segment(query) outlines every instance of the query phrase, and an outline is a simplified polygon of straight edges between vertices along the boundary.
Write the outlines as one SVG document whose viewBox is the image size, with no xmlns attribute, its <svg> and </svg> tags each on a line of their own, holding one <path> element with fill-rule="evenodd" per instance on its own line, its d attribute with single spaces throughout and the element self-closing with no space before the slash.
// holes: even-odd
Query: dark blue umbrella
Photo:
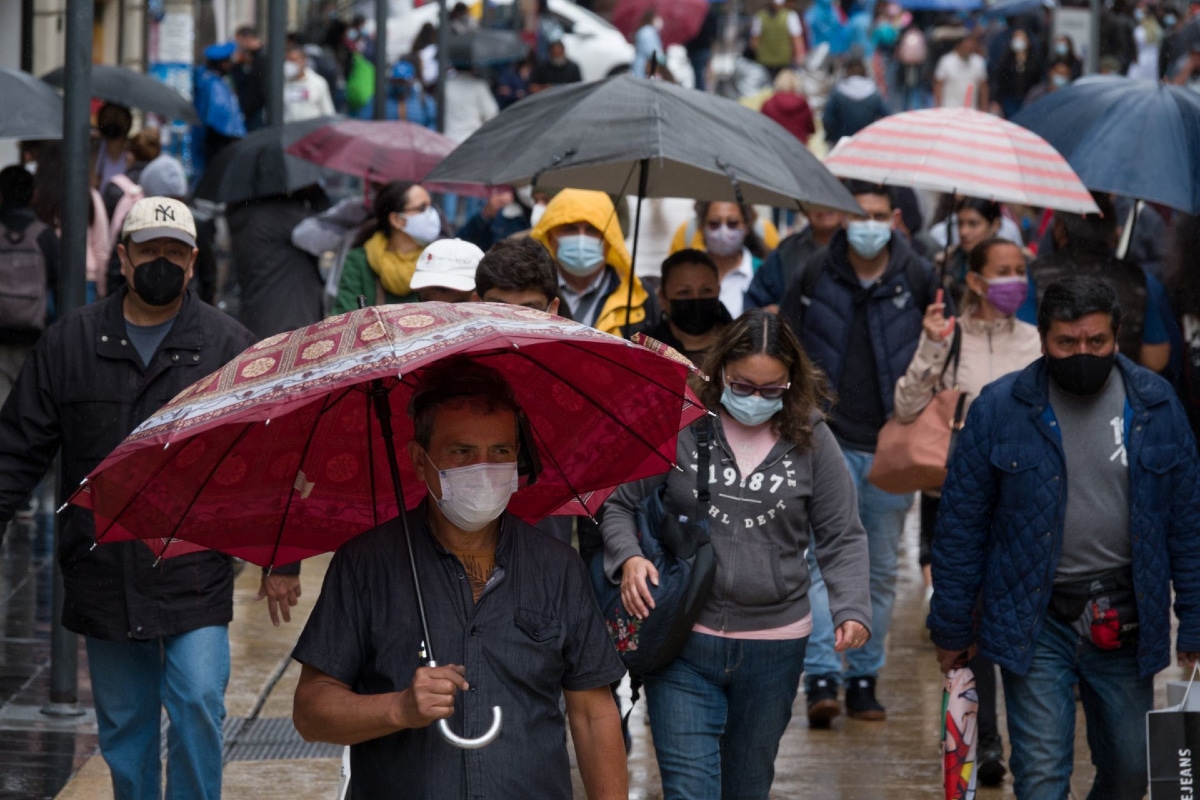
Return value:
<svg viewBox="0 0 1200 800">
<path fill-rule="evenodd" d="M 983 0 L 900 0 L 899 4 L 905 9 L 912 11 L 969 12 L 977 10 L 983 7 Z"/>
<path fill-rule="evenodd" d="M 1081 79 L 1070 86 L 1047 95 L 1022 110 L 1012 121 L 1043 137 L 1064 156 L 1088 188 L 1163 204 L 1193 214 L 1200 213 L 1200 95 L 1186 88 L 1123 77 L 1100 76 Z"/>
<path fill-rule="evenodd" d="M 1047 0 L 999 0 L 985 9 L 984 15 L 994 17 L 1007 17 L 1020 16 L 1040 11 L 1047 7 L 1057 7 L 1057 1 L 1051 0 L 1047 5 Z"/>
</svg>

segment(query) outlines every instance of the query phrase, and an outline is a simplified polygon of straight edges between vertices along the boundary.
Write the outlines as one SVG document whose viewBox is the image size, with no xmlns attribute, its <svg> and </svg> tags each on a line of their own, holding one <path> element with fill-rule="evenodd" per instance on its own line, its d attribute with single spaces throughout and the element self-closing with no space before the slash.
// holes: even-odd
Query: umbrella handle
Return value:
<svg viewBox="0 0 1200 800">
<path fill-rule="evenodd" d="M 464 738 L 453 732 L 450 728 L 447 720 L 443 719 L 438 721 L 439 730 L 444 739 L 452 745 L 461 749 L 481 749 L 495 740 L 499 734 L 502 722 L 502 709 L 498 706 L 493 706 L 493 721 L 491 727 L 480 737 L 473 739 Z M 426 666 L 437 667 L 436 661 L 428 660 Z"/>
<path fill-rule="evenodd" d="M 502 718 L 502 712 L 500 706 L 493 706 L 493 723 L 487 732 L 479 738 L 471 739 L 460 737 L 451 730 L 446 719 L 439 720 L 438 726 L 442 736 L 451 744 L 461 749 L 479 749 L 485 747 L 496 739 L 500 733 Z"/>
</svg>

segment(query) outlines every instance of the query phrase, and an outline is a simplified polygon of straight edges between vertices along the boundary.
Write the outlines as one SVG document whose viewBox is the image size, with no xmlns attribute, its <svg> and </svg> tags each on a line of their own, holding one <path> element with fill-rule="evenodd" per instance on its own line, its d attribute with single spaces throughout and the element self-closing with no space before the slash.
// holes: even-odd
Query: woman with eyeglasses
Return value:
<svg viewBox="0 0 1200 800">
<path fill-rule="evenodd" d="M 369 305 L 415 302 L 417 297 L 410 284 L 419 257 L 427 245 L 442 237 L 442 220 L 427 191 L 417 183 L 396 180 L 384 186 L 375 197 L 372 215 L 358 233 L 353 248 L 346 256 L 332 313 L 338 314 L 358 309 L 358 296 L 365 296 Z"/>
<path fill-rule="evenodd" d="M 714 415 L 708 475 L 712 495 L 708 508 L 696 509 L 698 442 L 695 425 L 679 433 L 676 470 L 618 488 L 605 505 L 602 523 L 605 574 L 620 585 L 624 608 L 641 618 L 654 614 L 648 585 L 659 580 L 654 565 L 640 554 L 634 511 L 651 493 L 661 491 L 666 513 L 708 518 L 717 568 L 712 590 L 678 658 L 643 677 L 657 757 L 666 800 L 766 799 L 772 786 L 778 744 L 789 723 L 812 626 L 805 549 L 812 545 L 827 584 L 839 651 L 864 645 L 870 636 L 871 613 L 866 535 L 859 520 L 853 484 L 837 444 L 824 419 L 826 387 L 785 322 L 779 316 L 754 308 L 726 327 L 702 367 L 709 378 L 697 381 L 697 394 Z"/>
</svg>

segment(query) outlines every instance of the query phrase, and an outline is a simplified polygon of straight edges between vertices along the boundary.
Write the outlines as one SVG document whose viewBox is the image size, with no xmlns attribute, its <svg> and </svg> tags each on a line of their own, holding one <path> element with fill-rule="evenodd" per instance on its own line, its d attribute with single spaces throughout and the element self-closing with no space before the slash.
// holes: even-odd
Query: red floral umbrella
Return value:
<svg viewBox="0 0 1200 800">
<path fill-rule="evenodd" d="M 509 510 L 531 522 L 553 513 L 592 514 L 616 485 L 663 472 L 674 464 L 677 431 L 705 413 L 686 386 L 690 364 L 593 329 L 533 310 L 508 305 L 425 303 L 365 308 L 265 340 L 189 388 L 143 423 L 92 472 L 70 502 L 93 509 L 98 542 L 142 538 L 163 556 L 177 555 L 207 546 L 263 566 L 276 566 L 335 549 L 357 534 L 398 515 L 400 508 L 388 465 L 395 448 L 413 437 L 406 406 L 423 368 L 446 357 L 467 356 L 499 371 L 509 381 L 530 424 L 543 469 L 536 482 L 518 490 Z M 414 507 L 427 492 L 406 459 L 399 460 L 404 506 Z M 396 434 L 385 442 L 371 392 L 384 392 Z"/>
<path fill-rule="evenodd" d="M 354 120 L 339 119 L 316 129 L 288 146 L 286 153 L 326 168 L 376 182 L 383 183 L 400 180 L 419 182 L 458 145 L 442 134 L 419 125 L 403 121 Z M 448 190 L 466 194 L 484 193 L 480 187 L 456 185 Z M 448 188 L 438 185 L 426 185 L 432 191 L 442 191 Z"/>
<path fill-rule="evenodd" d="M 641 24 L 644 15 L 651 7 L 663 19 L 664 25 L 660 34 L 664 47 L 676 44 L 684 44 L 694 38 L 700 30 L 708 12 L 709 0 L 620 0 L 613 14 L 613 24 L 628 38 L 632 39 L 634 34 Z"/>
</svg>

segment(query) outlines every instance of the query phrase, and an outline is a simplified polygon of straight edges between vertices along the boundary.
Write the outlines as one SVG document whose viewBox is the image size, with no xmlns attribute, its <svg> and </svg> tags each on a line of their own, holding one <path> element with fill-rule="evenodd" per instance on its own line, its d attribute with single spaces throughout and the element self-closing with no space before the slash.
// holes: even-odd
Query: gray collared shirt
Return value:
<svg viewBox="0 0 1200 800">
<path fill-rule="evenodd" d="M 492 723 L 492 705 L 500 705 L 505 719 L 498 740 L 479 750 L 458 750 L 444 741 L 434 726 L 400 732 L 351 747 L 352 795 L 359 800 L 400 796 L 426 799 L 539 798 L 570 800 L 572 791 L 560 692 L 594 689 L 617 681 L 624 673 L 595 602 L 584 564 L 572 549 L 510 516 L 503 517 L 494 574 L 476 604 L 460 561 L 440 546 L 429 532 L 423 504 L 408 516 L 437 663 L 465 665 L 470 690 L 456 697 L 456 712 L 449 722 L 453 731 L 468 738 L 482 735 Z M 320 597 L 293 654 L 295 658 L 351 686 L 360 695 L 405 690 L 419 665 L 422 636 L 400 521 L 394 519 L 344 544 L 331 562 Z"/>
</svg>

